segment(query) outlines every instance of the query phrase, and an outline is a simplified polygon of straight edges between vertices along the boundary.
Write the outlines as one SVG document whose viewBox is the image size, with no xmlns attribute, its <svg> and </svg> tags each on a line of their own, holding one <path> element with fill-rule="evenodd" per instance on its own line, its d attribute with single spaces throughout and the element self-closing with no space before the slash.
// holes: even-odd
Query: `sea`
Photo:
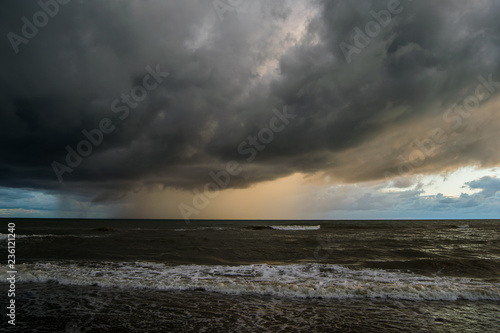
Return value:
<svg viewBox="0 0 500 333">
<path fill-rule="evenodd" d="M 500 332 L 500 220 L 311 221 L 291 220 L 210 220 L 206 221 L 156 220 L 13 219 L 0 219 L 0 251 L 4 256 L 0 278 L 1 332 L 344 332 Z M 12 286 L 7 259 L 9 225 L 15 224 L 15 297 L 5 297 Z M 15 299 L 15 325 L 8 324 L 8 307 L 11 299 Z"/>
</svg>

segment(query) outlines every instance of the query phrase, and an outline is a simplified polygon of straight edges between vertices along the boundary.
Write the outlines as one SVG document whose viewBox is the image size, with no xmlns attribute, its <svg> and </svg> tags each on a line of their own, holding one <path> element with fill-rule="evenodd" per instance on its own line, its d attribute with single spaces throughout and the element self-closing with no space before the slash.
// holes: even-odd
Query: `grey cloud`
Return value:
<svg viewBox="0 0 500 333">
<path fill-rule="evenodd" d="M 471 194 L 462 193 L 459 197 L 446 196 L 441 193 L 434 195 L 426 195 L 418 185 L 414 188 L 403 191 L 388 191 L 384 184 L 345 185 L 337 185 L 325 191 L 318 191 L 313 198 L 302 198 L 307 204 L 309 214 L 317 213 L 319 217 L 326 215 L 341 218 L 353 212 L 365 217 L 388 216 L 392 215 L 397 218 L 406 217 L 418 217 L 423 213 L 425 218 L 434 217 L 439 217 L 446 213 L 447 218 L 462 218 L 475 216 L 479 210 L 484 216 L 496 216 L 500 210 L 500 202 L 497 194 L 500 190 L 500 179 L 492 177 L 485 177 L 466 183 L 470 188 L 483 190 L 477 193 Z M 370 212 L 371 215 L 367 215 L 362 212 Z"/>
<path fill-rule="evenodd" d="M 400 130 L 439 116 L 448 106 L 461 100 L 476 86 L 478 75 L 490 75 L 500 81 L 498 34 L 500 27 L 494 14 L 499 5 L 492 1 L 401 2 L 405 9 L 347 65 L 339 44 L 350 41 L 354 27 L 362 28 L 373 18 L 369 12 L 387 9 L 387 0 L 347 2 L 318 0 L 305 5 L 310 19 L 301 38 L 283 35 L 283 23 L 289 29 L 298 28 L 290 23 L 297 1 L 261 2 L 251 10 L 219 20 L 210 1 L 174 1 L 122 2 L 73 1 L 63 7 L 38 34 L 15 55 L 6 38 L 0 52 L 5 69 L 0 79 L 0 186 L 37 188 L 95 195 L 95 202 L 122 198 L 127 192 L 154 185 L 189 189 L 209 182 L 208 172 L 220 170 L 223 163 L 235 159 L 244 166 L 246 174 L 232 180 L 230 187 L 246 187 L 256 182 L 274 179 L 297 172 L 311 173 L 321 171 L 334 175 L 334 180 L 350 182 L 381 179 L 386 171 L 396 172 L 398 156 L 406 146 L 369 146 L 374 142 L 392 142 L 390 136 L 399 132 L 398 142 L 412 142 L 417 133 Z M 498 150 L 487 153 L 485 146 L 497 129 L 491 122 L 482 136 L 473 136 L 468 128 L 458 141 L 462 145 L 460 162 L 448 153 L 454 142 L 450 141 L 437 156 L 430 157 L 416 172 L 439 172 L 445 167 L 481 161 L 493 166 L 499 162 Z M 96 128 L 102 118 L 111 118 L 116 128 L 91 155 L 60 184 L 51 167 L 52 160 L 64 162 L 67 145 L 74 147 L 83 137 L 81 131 Z M 147 67 L 158 64 L 171 75 L 122 121 L 110 109 L 112 101 L 142 82 Z M 285 107 L 298 116 L 249 164 L 238 151 L 238 145 L 268 125 L 274 108 Z M 3 1 L 0 12 L 0 30 L 5 37 L 9 31 L 20 32 L 22 16 L 29 17 L 40 8 L 34 3 Z M 276 72 L 265 70 L 278 65 Z"/>
<path fill-rule="evenodd" d="M 495 197 L 496 193 L 500 191 L 500 179 L 498 179 L 494 177 L 483 177 L 483 178 L 473 181 L 465 183 L 471 188 L 474 189 L 480 189 L 481 191 L 482 192 L 478 193 L 486 198 Z"/>
</svg>

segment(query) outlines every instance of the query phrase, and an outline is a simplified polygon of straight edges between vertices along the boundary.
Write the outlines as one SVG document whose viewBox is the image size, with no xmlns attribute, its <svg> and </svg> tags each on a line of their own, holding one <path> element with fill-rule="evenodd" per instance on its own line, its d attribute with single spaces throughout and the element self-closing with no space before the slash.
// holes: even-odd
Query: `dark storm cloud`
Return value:
<svg viewBox="0 0 500 333">
<path fill-rule="evenodd" d="M 315 1 L 307 5 L 309 18 L 305 35 L 295 40 L 282 30 L 297 28 L 291 20 L 297 1 L 260 2 L 247 12 L 229 13 L 220 21 L 210 1 L 74 1 L 59 6 L 59 12 L 15 53 L 7 36 L 10 31 L 22 36 L 23 16 L 31 20 L 40 7 L 36 2 L 4 1 L 0 6 L 0 30 L 4 37 L 0 53 L 3 69 L 0 81 L 0 186 L 97 193 L 96 201 L 121 198 L 124 192 L 155 185 L 190 189 L 210 181 L 209 172 L 223 169 L 224 163 L 233 159 L 242 163 L 245 173 L 231 181 L 230 187 L 244 187 L 258 181 L 270 180 L 296 172 L 328 171 L 337 179 L 351 182 L 384 178 L 384 172 L 397 167 L 398 155 L 406 148 L 393 142 L 412 142 L 418 133 L 397 130 L 441 115 L 447 107 L 462 100 L 475 88 L 479 74 L 500 81 L 498 23 L 498 4 L 493 1 L 441 1 L 401 1 L 402 13 L 392 16 L 391 21 L 348 64 L 340 46 L 342 42 L 353 44 L 353 30 L 375 20 L 370 11 L 387 10 L 388 1 Z M 447 155 L 449 143 L 442 153 L 429 159 L 423 167 L 427 173 L 466 162 L 498 164 L 498 150 L 470 149 L 474 144 L 483 147 L 497 129 L 491 123 L 483 136 L 474 136 L 466 129 L 455 142 L 463 145 L 461 162 Z M 64 173 L 64 183 L 60 184 L 51 165 L 54 160 L 65 164 L 66 146 L 75 147 L 84 138 L 82 131 L 96 129 L 103 118 L 110 118 L 116 128 L 112 133 L 105 134 L 101 144 L 70 173 Z M 143 82 L 148 66 L 170 73 L 123 121 L 111 109 L 112 102 Z M 248 164 L 249 155 L 238 153 L 239 145 L 268 126 L 275 108 L 282 110 L 285 105 L 296 117 Z M 368 149 L 377 140 L 389 144 Z M 277 74 L 268 69 L 278 64 Z"/>
<path fill-rule="evenodd" d="M 0 195 L 3 199 L 3 202 L 9 202 L 18 200 L 23 199 L 32 199 L 34 195 L 30 193 L 20 192 L 13 189 L 0 189 Z"/>
<path fill-rule="evenodd" d="M 354 54 L 352 63 L 347 65 L 338 44 L 344 41 L 355 44 L 350 38 L 352 26 L 363 28 L 365 23 L 373 20 L 368 9 L 373 8 L 376 12 L 385 8 L 387 1 L 367 2 L 357 1 L 348 3 L 330 2 L 325 4 L 321 23 L 311 25 L 311 33 L 319 34 L 325 43 L 320 46 L 302 47 L 292 50 L 282 58 L 281 67 L 283 77 L 282 84 L 277 86 L 286 103 L 297 110 L 306 119 L 293 135 L 304 144 L 294 145 L 308 151 L 326 148 L 331 152 L 338 152 L 346 149 L 360 147 L 367 142 L 389 136 L 386 132 L 405 124 L 417 124 L 425 118 L 443 114 L 449 106 L 464 99 L 476 85 L 478 76 L 491 74 L 498 82 L 500 78 L 499 66 L 493 60 L 498 54 L 498 25 L 491 15 L 498 6 L 486 1 L 472 7 L 463 2 L 447 2 L 440 5 L 425 1 L 413 3 L 401 0 L 401 5 L 405 7 L 399 15 L 393 16 L 391 25 L 381 31 L 360 54 Z M 364 153 L 355 156 L 365 160 L 360 164 L 353 158 L 333 162 L 333 170 L 338 169 L 336 164 L 348 163 L 351 167 L 339 177 L 353 181 L 376 179 L 397 163 L 398 151 L 394 149 L 386 154 L 384 163 L 380 166 L 369 163 L 382 154 L 383 146 Z M 313 88 L 299 98 L 293 93 L 300 81 Z M 482 148 L 475 151 L 476 155 L 473 160 L 480 161 L 489 157 Z M 414 141 L 421 133 L 407 132 L 400 140 Z M 471 145 L 469 133 L 460 134 L 462 140 Z M 331 61 L 322 61 L 326 54 L 332 54 Z M 443 124 L 431 124 L 426 130 L 431 130 Z M 363 172 L 353 173 L 358 166 L 363 166 Z M 447 157 L 445 164 L 457 163 Z M 436 170 L 429 161 L 426 167 Z M 495 163 L 498 163 L 498 154 L 494 154 Z M 464 160 L 472 155 L 465 152 Z M 436 156 L 433 160 L 438 161 L 441 156 Z"/>
</svg>

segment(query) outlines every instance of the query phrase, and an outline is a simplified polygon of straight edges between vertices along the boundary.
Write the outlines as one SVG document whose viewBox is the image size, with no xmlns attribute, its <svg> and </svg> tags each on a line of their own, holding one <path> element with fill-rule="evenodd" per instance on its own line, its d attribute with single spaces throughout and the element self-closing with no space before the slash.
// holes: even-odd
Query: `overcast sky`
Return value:
<svg viewBox="0 0 500 333">
<path fill-rule="evenodd" d="M 1 1 L 0 26 L 2 33 L 0 91 L 0 216 L 33 217 L 231 218 L 355 219 L 360 218 L 494 218 L 500 215 L 500 124 L 499 120 L 500 86 L 500 2 L 492 0 L 397 1 L 207 0 L 90 1 Z"/>
</svg>

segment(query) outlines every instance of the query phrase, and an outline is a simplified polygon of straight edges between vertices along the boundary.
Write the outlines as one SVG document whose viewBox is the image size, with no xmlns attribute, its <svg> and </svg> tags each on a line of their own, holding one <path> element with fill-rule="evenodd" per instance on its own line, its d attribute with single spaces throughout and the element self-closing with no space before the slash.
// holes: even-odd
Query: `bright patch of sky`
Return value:
<svg viewBox="0 0 500 333">
<path fill-rule="evenodd" d="M 446 175 L 438 175 L 424 176 L 419 180 L 423 184 L 420 188 L 424 191 L 421 196 L 437 195 L 440 193 L 445 196 L 454 197 L 458 197 L 463 193 L 470 195 L 480 192 L 480 189 L 473 189 L 466 185 L 465 183 L 485 177 L 491 177 L 500 178 L 500 168 L 480 169 L 472 167 L 466 167 L 456 170 L 456 171 Z"/>
<path fill-rule="evenodd" d="M 500 168 L 492 168 L 484 169 L 468 166 L 447 174 L 426 175 L 422 175 L 407 177 L 401 177 L 400 179 L 392 180 L 387 187 L 380 189 L 379 192 L 386 193 L 391 193 L 404 192 L 410 190 L 421 190 L 421 196 L 431 196 L 441 194 L 447 197 L 459 197 L 464 193 L 470 195 L 480 192 L 480 190 L 469 187 L 466 183 L 472 181 L 485 177 L 489 177 L 500 178 Z M 409 186 L 394 186 L 398 183 L 407 183 Z"/>
</svg>

